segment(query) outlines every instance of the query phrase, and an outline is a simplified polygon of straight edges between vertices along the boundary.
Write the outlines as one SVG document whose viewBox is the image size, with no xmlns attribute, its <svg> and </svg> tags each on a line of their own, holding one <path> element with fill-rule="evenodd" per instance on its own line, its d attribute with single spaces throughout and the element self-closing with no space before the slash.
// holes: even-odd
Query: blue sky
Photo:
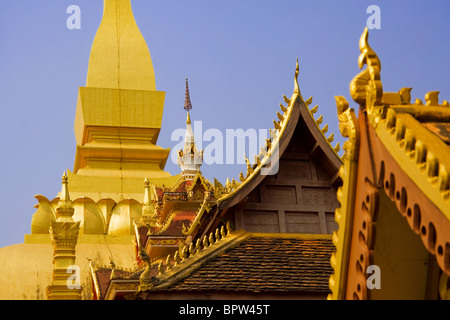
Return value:
<svg viewBox="0 0 450 320">
<path fill-rule="evenodd" d="M 385 91 L 397 91 L 403 87 L 413 87 L 412 98 L 423 98 L 427 91 L 441 90 L 440 100 L 450 100 L 449 74 L 450 68 L 450 1 L 364 1 L 236 0 L 220 1 L 192 0 L 132 0 L 135 19 L 149 47 L 155 70 L 157 90 L 166 91 L 166 97 L 162 129 L 158 144 L 171 149 L 178 141 L 171 141 L 171 134 L 175 129 L 184 127 L 186 114 L 183 109 L 185 84 L 185 76 L 189 77 L 192 105 L 191 120 L 201 120 L 203 129 L 216 128 L 223 132 L 227 129 L 270 129 L 283 94 L 289 97 L 292 93 L 296 57 L 300 64 L 300 88 L 305 99 L 312 96 L 331 132 L 335 132 L 335 143 L 343 141 L 338 130 L 334 96 L 343 95 L 351 102 L 348 88 L 350 80 L 359 72 L 357 64 L 359 38 L 370 14 L 366 13 L 367 7 L 374 4 L 381 8 L 381 29 L 370 31 L 369 42 L 381 59 L 382 66 L 381 77 Z M 23 242 L 23 235 L 29 233 L 37 193 L 53 199 L 60 189 L 60 178 L 64 170 L 73 168 L 76 144 L 73 128 L 78 87 L 85 85 L 90 48 L 102 16 L 103 0 L 1 0 L 0 7 L 0 105 L 2 123 L 0 130 L 2 141 L 0 163 L 1 173 L 0 186 L 1 219 L 0 230 L 0 247 Z M 244 166 L 215 165 L 201 167 L 205 176 L 225 181 L 227 177 L 236 178 Z M 66 27 L 67 7 L 74 4 L 81 8 L 81 30 L 70 30 Z M 179 174 L 179 168 L 169 161 L 165 169 L 173 174 Z"/>
</svg>

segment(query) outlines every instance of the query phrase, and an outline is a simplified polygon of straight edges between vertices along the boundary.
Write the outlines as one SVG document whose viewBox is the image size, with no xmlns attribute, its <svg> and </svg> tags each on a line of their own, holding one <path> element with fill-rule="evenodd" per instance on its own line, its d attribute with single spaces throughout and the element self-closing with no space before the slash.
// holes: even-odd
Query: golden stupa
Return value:
<svg viewBox="0 0 450 320">
<path fill-rule="evenodd" d="M 73 172 L 64 173 L 62 191 L 56 198 L 51 200 L 41 195 L 36 196 L 38 203 L 31 222 L 31 234 L 25 235 L 24 243 L 0 248 L 1 284 L 0 299 L 47 299 L 48 287 L 52 285 L 52 274 L 57 265 L 56 248 L 50 230 L 61 218 L 57 215 L 65 198 L 73 209 L 67 221 L 79 222 L 79 232 L 76 244 L 76 253 L 72 258 L 80 269 L 82 290 L 81 299 L 89 299 L 92 289 L 89 268 L 91 262 L 97 265 L 107 265 L 111 263 L 132 268 L 135 260 L 134 233 L 133 219 L 139 219 L 142 214 L 145 177 L 154 185 L 173 185 L 180 178 L 163 171 L 171 149 L 164 149 L 156 145 L 161 126 L 165 96 L 165 92 L 156 91 L 154 71 L 148 47 L 135 22 L 131 7 L 130 0 L 104 0 L 104 10 L 102 20 L 92 45 L 87 76 L 86 86 L 79 88 L 75 121 L 76 153 Z"/>
</svg>

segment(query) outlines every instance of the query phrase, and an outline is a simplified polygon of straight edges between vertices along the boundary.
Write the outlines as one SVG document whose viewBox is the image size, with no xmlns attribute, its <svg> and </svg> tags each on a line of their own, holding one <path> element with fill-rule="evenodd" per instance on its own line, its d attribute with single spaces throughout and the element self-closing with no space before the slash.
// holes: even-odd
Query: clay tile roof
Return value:
<svg viewBox="0 0 450 320">
<path fill-rule="evenodd" d="M 329 260 L 334 249 L 331 239 L 310 239 L 255 237 L 247 240 L 217 257 L 209 261 L 191 274 L 167 290 L 172 291 L 193 291 L 214 290 L 260 292 L 265 291 L 294 292 L 306 292 L 325 293 L 329 292 L 328 281 L 332 271 Z"/>
<path fill-rule="evenodd" d="M 98 286 L 100 291 L 100 295 L 99 299 L 103 299 L 105 296 L 107 292 L 110 282 L 110 280 L 112 269 L 108 268 L 102 268 L 95 271 L 95 276 L 98 283 Z M 125 274 L 125 271 L 116 269 L 115 272 L 116 276 L 120 277 L 123 274 Z"/>
</svg>

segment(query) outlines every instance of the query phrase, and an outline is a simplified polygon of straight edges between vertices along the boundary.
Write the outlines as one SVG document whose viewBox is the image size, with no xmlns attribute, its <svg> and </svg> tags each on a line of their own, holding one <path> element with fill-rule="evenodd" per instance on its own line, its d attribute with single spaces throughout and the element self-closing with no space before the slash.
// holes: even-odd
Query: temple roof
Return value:
<svg viewBox="0 0 450 320">
<path fill-rule="evenodd" d="M 306 239 L 267 237 L 255 236 L 244 241 L 235 247 L 206 262 L 194 272 L 166 290 L 171 291 L 192 291 L 215 290 L 248 291 L 252 292 L 271 291 L 322 292 L 329 293 L 328 278 L 332 271 L 329 261 L 333 248 L 331 239 Z"/>
<path fill-rule="evenodd" d="M 216 194 L 220 209 L 227 208 L 237 203 L 247 196 L 266 176 L 276 174 L 280 160 L 293 136 L 295 130 L 300 119 L 304 122 L 308 130 L 315 141 L 314 149 L 311 154 L 316 154 L 320 150 L 327 159 L 336 172 L 338 170 L 342 162 L 338 154 L 340 147 L 338 142 L 334 147 L 330 144 L 334 141 L 334 134 L 326 135 L 328 131 L 328 124 L 321 126 L 323 122 L 323 114 L 316 119 L 314 115 L 318 110 L 318 105 L 310 108 L 313 98 L 311 97 L 305 101 L 300 92 L 298 81 L 299 66 L 297 61 L 294 82 L 294 92 L 290 99 L 283 95 L 284 100 L 287 106 L 280 103 L 281 113 L 277 111 L 277 118 L 273 121 L 274 125 L 274 129 L 270 129 L 270 138 L 266 140 L 266 144 L 256 156 L 253 165 L 246 157 L 247 171 L 245 174 L 241 172 L 237 182 L 234 178 L 230 183 L 229 179 L 224 187 L 216 181 Z"/>
<path fill-rule="evenodd" d="M 111 268 L 99 268 L 91 271 L 97 291 L 101 294 L 100 299 L 107 299 L 116 298 L 118 287 L 125 287 L 125 283 L 129 284 L 127 293 L 145 292 L 216 291 L 249 292 L 253 293 L 262 292 L 295 293 L 300 294 L 329 293 L 328 280 L 332 271 L 329 261 L 334 248 L 329 235 L 306 235 L 296 234 L 288 235 L 248 233 L 244 231 L 228 232 L 222 230 L 206 240 L 201 241 L 184 250 L 188 257 L 184 256 L 170 257 L 156 261 L 152 265 L 148 276 L 149 282 L 138 281 L 145 268 L 140 267 L 133 272 L 116 270 L 114 278 L 110 281 L 111 275 Z"/>
</svg>

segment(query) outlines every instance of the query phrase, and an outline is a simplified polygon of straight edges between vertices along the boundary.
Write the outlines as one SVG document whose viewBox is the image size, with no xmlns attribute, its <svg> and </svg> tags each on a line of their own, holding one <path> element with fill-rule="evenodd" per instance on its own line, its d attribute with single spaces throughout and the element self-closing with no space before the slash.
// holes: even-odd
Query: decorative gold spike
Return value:
<svg viewBox="0 0 450 320">
<path fill-rule="evenodd" d="M 438 98 L 440 92 L 438 91 L 431 91 L 427 93 L 426 92 L 425 97 L 426 105 L 431 106 L 435 106 L 439 105 Z"/>
<path fill-rule="evenodd" d="M 274 130 L 271 129 L 269 130 L 271 139 L 274 140 L 277 136 L 279 132 L 280 131 L 276 129 Z"/>
<path fill-rule="evenodd" d="M 220 231 L 221 235 L 222 240 L 227 234 L 226 233 L 226 231 L 225 226 L 222 226 Z"/>
<path fill-rule="evenodd" d="M 263 159 L 265 157 L 267 153 L 267 149 L 263 147 L 261 147 L 260 150 L 260 155 Z"/>
<path fill-rule="evenodd" d="M 225 186 L 226 190 L 227 193 L 231 192 L 232 188 L 231 182 L 230 182 L 229 178 L 227 178 Z"/>
<path fill-rule="evenodd" d="M 310 108 L 310 113 L 313 114 L 315 114 L 318 110 L 318 105 L 316 105 L 316 106 L 311 109 Z"/>
<path fill-rule="evenodd" d="M 191 242 L 189 246 L 189 251 L 188 249 L 189 253 L 189 257 L 193 255 L 195 252 L 195 246 L 193 242 Z"/>
<path fill-rule="evenodd" d="M 232 190 L 235 190 L 238 186 L 238 184 L 234 178 L 233 178 L 231 182 L 231 186 Z"/>
<path fill-rule="evenodd" d="M 244 182 L 246 179 L 243 173 L 241 171 L 239 175 L 239 180 L 242 182 Z"/>
<path fill-rule="evenodd" d="M 195 253 L 196 253 L 200 252 L 202 248 L 201 247 L 201 240 L 199 239 L 198 238 L 195 246 Z"/>
<path fill-rule="evenodd" d="M 289 107 L 290 104 L 290 99 L 288 99 L 284 94 L 283 97 L 284 101 L 288 104 Z"/>
<path fill-rule="evenodd" d="M 163 261 L 160 261 L 159 265 L 158 266 L 158 274 L 161 275 L 164 273 L 163 266 Z"/>
<path fill-rule="evenodd" d="M 203 249 L 205 249 L 209 246 L 208 239 L 207 235 L 206 234 L 203 238 L 203 242 L 202 240 L 203 245 Z"/>
<path fill-rule="evenodd" d="M 266 139 L 266 145 L 268 151 L 271 147 L 271 139 L 269 138 Z"/>
<path fill-rule="evenodd" d="M 311 96 L 312 97 L 308 98 L 305 102 L 306 107 L 307 107 L 312 103 L 313 97 Z"/>
<path fill-rule="evenodd" d="M 300 91 L 298 82 L 299 66 L 298 62 L 298 58 L 297 57 L 296 64 L 295 74 L 294 83 L 294 94 L 300 94 Z"/>
<path fill-rule="evenodd" d="M 180 258 L 180 254 L 179 250 L 175 252 L 174 257 L 174 265 L 173 265 L 174 267 L 181 262 Z"/>
<path fill-rule="evenodd" d="M 215 232 L 215 236 L 216 242 L 220 241 L 221 239 L 220 230 L 218 227 Z"/>
<path fill-rule="evenodd" d="M 285 113 L 289 110 L 280 103 L 279 105 L 280 105 L 281 110 Z"/>
<path fill-rule="evenodd" d="M 64 211 L 64 209 L 68 209 L 72 208 L 72 202 L 70 198 L 68 186 L 68 178 L 65 170 L 62 177 L 62 188 L 60 192 L 59 200 L 58 204 L 58 208 L 63 209 L 60 211 Z"/>
<path fill-rule="evenodd" d="M 334 148 L 334 150 L 336 153 L 340 151 L 340 146 L 339 141 Z"/>
<path fill-rule="evenodd" d="M 180 254 L 181 262 L 185 260 L 187 257 L 187 253 L 188 247 L 183 247 L 180 252 Z"/>
<path fill-rule="evenodd" d="M 248 158 L 245 155 L 245 160 L 247 167 L 246 178 L 250 176 L 254 171 L 252 166 Z"/>
<path fill-rule="evenodd" d="M 278 130 L 282 129 L 281 128 L 280 122 L 275 120 L 273 120 L 274 128 Z"/>
<path fill-rule="evenodd" d="M 216 199 L 220 198 L 220 197 L 223 193 L 225 191 L 223 186 L 215 177 L 214 180 L 214 195 Z"/>
<path fill-rule="evenodd" d="M 227 221 L 226 226 L 226 231 L 227 233 L 225 234 L 229 235 L 231 232 L 231 228 L 230 221 Z"/>
<path fill-rule="evenodd" d="M 276 111 L 278 119 L 282 122 L 284 120 L 284 116 L 277 111 L 277 113 Z"/>
<path fill-rule="evenodd" d="M 418 105 L 423 105 L 423 102 L 419 99 L 415 99 L 415 103 L 413 104 Z"/>
<path fill-rule="evenodd" d="M 254 161 L 257 167 L 258 167 L 261 163 L 259 155 L 255 155 L 254 157 Z"/>
<path fill-rule="evenodd" d="M 171 265 L 170 258 L 171 258 L 169 254 L 166 259 L 166 271 L 170 270 L 172 266 Z"/>
<path fill-rule="evenodd" d="M 323 128 L 322 130 L 321 128 L 322 133 L 324 134 L 328 132 L 328 124 L 326 124 Z"/>
<path fill-rule="evenodd" d="M 331 134 L 327 139 L 328 142 L 330 143 L 334 141 L 334 133 L 331 133 Z"/>
<path fill-rule="evenodd" d="M 213 245 L 215 242 L 214 236 L 214 232 L 211 232 L 209 238 L 209 245 Z"/>
<path fill-rule="evenodd" d="M 323 121 L 323 115 L 321 115 L 316 121 L 316 122 L 319 126 Z"/>
</svg>

